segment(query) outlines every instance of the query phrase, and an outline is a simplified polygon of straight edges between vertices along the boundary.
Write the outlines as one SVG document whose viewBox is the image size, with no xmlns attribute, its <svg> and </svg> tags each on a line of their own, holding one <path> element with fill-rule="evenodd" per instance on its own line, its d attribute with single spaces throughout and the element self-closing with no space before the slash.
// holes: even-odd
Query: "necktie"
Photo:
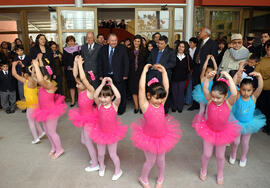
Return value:
<svg viewBox="0 0 270 188">
<path fill-rule="evenodd" d="M 162 51 L 159 51 L 158 54 L 156 61 L 157 65 L 158 64 L 163 53 Z"/>
<path fill-rule="evenodd" d="M 88 50 L 91 51 L 92 47 L 92 45 L 90 45 Z"/>
<path fill-rule="evenodd" d="M 109 55 L 109 73 L 112 74 L 113 73 L 112 64 L 112 58 L 114 51 L 114 50 L 112 47 Z"/>
<path fill-rule="evenodd" d="M 200 64 L 200 53 L 202 46 L 203 48 L 204 43 L 203 40 L 202 42 L 197 55 L 195 60 L 196 64 Z"/>
</svg>

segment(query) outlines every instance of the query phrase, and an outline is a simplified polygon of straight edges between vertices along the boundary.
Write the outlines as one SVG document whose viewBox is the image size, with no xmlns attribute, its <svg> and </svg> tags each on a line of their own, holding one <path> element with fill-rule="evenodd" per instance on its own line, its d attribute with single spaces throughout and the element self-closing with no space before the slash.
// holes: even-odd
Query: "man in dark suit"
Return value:
<svg viewBox="0 0 270 188">
<path fill-rule="evenodd" d="M 160 64 L 165 67 L 165 68 L 167 72 L 170 83 L 171 83 L 171 80 L 172 70 L 176 65 L 176 54 L 174 50 L 168 46 L 168 38 L 164 35 L 160 37 L 158 43 L 158 48 L 153 48 L 147 60 L 149 64 Z M 162 77 L 159 71 L 151 70 L 148 75 L 149 78 L 156 76 L 161 82 L 162 78 L 161 80 Z M 168 113 L 170 105 L 170 98 L 171 100 L 170 93 L 165 104 L 165 112 Z"/>
<path fill-rule="evenodd" d="M 81 54 L 84 60 L 84 70 L 88 75 L 88 71 L 93 71 L 94 74 L 97 79 L 95 79 L 92 83 L 92 84 L 95 89 L 99 86 L 100 82 L 98 78 L 98 55 L 100 50 L 102 46 L 99 44 L 95 43 L 95 37 L 93 32 L 88 32 L 86 35 L 87 43 L 83 44 L 81 48 Z"/>
<path fill-rule="evenodd" d="M 121 95 L 121 102 L 118 109 L 118 115 L 122 115 L 125 111 L 126 107 L 126 88 L 125 79 L 126 81 L 128 77 L 129 67 L 129 62 L 127 49 L 125 46 L 118 44 L 118 39 L 116 35 L 112 33 L 108 35 L 108 45 L 102 46 L 99 53 L 99 61 L 98 65 L 99 77 L 101 81 L 103 78 L 108 76 L 112 78 L 114 84 L 117 88 L 119 91 Z"/>
<path fill-rule="evenodd" d="M 4 111 L 5 110 L 7 114 L 11 113 L 14 113 L 16 108 L 16 81 L 11 72 L 9 69 L 8 63 L 6 62 L 1 65 L 0 76 L 0 89 L 1 105 Z"/>
<path fill-rule="evenodd" d="M 192 71 L 193 69 L 192 78 L 193 86 L 200 84 L 200 76 L 202 68 L 206 59 L 207 55 L 213 55 L 215 59 L 217 59 L 218 53 L 218 45 L 215 40 L 210 39 L 211 32 L 210 29 L 204 27 L 200 29 L 199 36 L 200 41 L 199 41 L 198 45 L 194 54 L 192 65 Z M 188 110 L 190 110 L 199 109 L 199 105 L 195 100 L 192 105 Z M 212 64 L 211 60 L 210 62 L 209 60 L 209 64 Z"/>
</svg>

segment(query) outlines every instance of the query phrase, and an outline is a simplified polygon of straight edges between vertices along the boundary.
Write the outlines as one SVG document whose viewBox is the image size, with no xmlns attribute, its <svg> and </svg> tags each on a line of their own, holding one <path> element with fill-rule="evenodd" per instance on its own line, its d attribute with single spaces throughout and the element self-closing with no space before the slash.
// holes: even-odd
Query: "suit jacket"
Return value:
<svg viewBox="0 0 270 188">
<path fill-rule="evenodd" d="M 7 92 L 7 90 L 12 91 L 14 91 L 16 88 L 16 80 L 12 75 L 11 70 L 8 71 L 8 75 L 7 76 L 5 75 L 4 74 L 2 70 L 0 72 L 0 91 L 3 92 Z"/>
<path fill-rule="evenodd" d="M 171 48 L 168 46 L 166 46 L 161 57 L 159 61 L 159 65 L 160 64 L 165 67 L 166 70 L 169 78 L 169 80 L 171 80 L 172 70 L 176 65 L 176 58 L 175 51 Z M 156 62 L 159 50 L 158 48 L 153 48 L 147 60 L 148 63 L 154 65 L 152 64 L 156 64 Z M 150 71 L 154 73 L 148 73 L 150 74 L 146 77 L 151 77 L 149 78 L 150 80 L 152 76 L 151 75 L 157 74 L 158 77 L 161 82 L 161 75 L 158 71 L 154 70 L 156 71 Z"/>
<path fill-rule="evenodd" d="M 92 70 L 96 78 L 94 82 L 93 81 L 93 85 L 96 89 L 97 88 L 99 84 L 98 73 L 98 55 L 100 50 L 102 46 L 100 44 L 96 43 L 94 43 L 94 45 L 92 49 L 90 50 L 88 50 L 88 43 L 85 43 L 81 48 L 81 54 L 84 60 L 84 65 L 83 63 L 84 69 L 84 71 L 87 72 L 91 70 Z"/>
<path fill-rule="evenodd" d="M 196 57 L 198 56 L 199 50 L 200 52 L 200 70 L 202 70 L 202 68 L 206 59 L 207 55 L 213 55 L 217 61 L 218 51 L 218 45 L 216 41 L 209 39 L 201 48 L 201 46 L 203 42 L 202 39 L 199 43 L 194 54 L 193 63 L 193 65 L 196 64 Z M 210 59 L 209 61 L 210 65 L 212 62 Z"/>
<path fill-rule="evenodd" d="M 112 58 L 113 79 L 113 81 L 119 82 L 123 81 L 123 77 L 128 77 L 129 69 L 129 61 L 127 48 L 124 46 L 119 44 L 115 47 L 114 52 Z M 99 52 L 98 67 L 99 78 L 100 77 L 104 77 L 108 76 L 109 68 L 109 54 L 108 49 L 109 51 L 109 45 L 104 45 L 106 46 L 102 46 Z"/>
</svg>

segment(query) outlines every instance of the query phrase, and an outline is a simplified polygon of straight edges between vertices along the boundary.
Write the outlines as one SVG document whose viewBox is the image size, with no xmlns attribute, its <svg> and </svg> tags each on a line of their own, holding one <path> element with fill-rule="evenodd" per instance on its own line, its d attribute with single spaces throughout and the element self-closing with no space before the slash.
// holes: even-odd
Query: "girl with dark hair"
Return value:
<svg viewBox="0 0 270 188">
<path fill-rule="evenodd" d="M 70 107 L 73 107 L 75 104 L 75 94 L 76 84 L 75 80 L 73 76 L 73 72 L 74 60 L 76 56 L 80 54 L 80 50 L 81 48 L 80 46 L 75 44 L 76 40 L 75 40 L 74 36 L 67 36 L 66 41 L 67 47 L 64 48 L 63 53 L 63 63 L 65 71 L 65 74 L 67 82 L 67 86 L 69 90 L 71 98 L 71 102 Z"/>
<path fill-rule="evenodd" d="M 149 54 L 151 53 L 151 51 L 155 46 L 155 42 L 152 40 L 148 41 L 148 43 L 146 45 L 146 49 Z"/>
<path fill-rule="evenodd" d="M 78 98 L 78 108 L 74 108 L 70 109 L 68 115 L 70 120 L 71 120 L 75 127 L 81 128 L 81 143 L 85 145 L 88 151 L 89 155 L 91 159 L 90 166 L 86 167 L 85 170 L 87 172 L 91 172 L 99 170 L 99 166 L 97 156 L 97 152 L 95 147 L 92 141 L 89 136 L 91 132 L 91 125 L 97 123 L 97 113 L 96 106 L 93 105 L 94 101 L 94 94 L 95 90 L 91 83 L 96 79 L 92 71 L 89 71 L 90 79 L 88 79 L 83 69 L 83 58 L 80 56 L 76 56 L 74 63 L 73 75 L 76 81 L 76 86 L 79 91 Z M 80 78 L 77 76 L 80 75 Z"/>
<path fill-rule="evenodd" d="M 148 178 L 150 172 L 154 165 L 156 164 L 158 168 L 158 178 L 156 184 L 156 188 L 161 188 L 164 180 L 165 164 L 165 155 L 176 145 L 180 138 L 182 132 L 179 124 L 174 118 L 169 115 L 165 116 L 164 105 L 168 96 L 169 88 L 169 82 L 166 69 L 160 64 L 156 64 L 152 66 L 151 64 L 147 64 L 144 68 L 140 79 L 139 86 L 139 95 L 140 107 L 144 116 L 145 117 L 131 124 L 132 132 L 131 139 L 135 147 L 139 149 L 144 151 L 145 156 L 146 160 L 142 168 L 142 172 L 140 178 L 139 176 L 139 181 L 144 188 L 151 188 Z M 157 71 L 161 72 L 163 81 L 160 83 L 158 79 L 154 77 L 146 84 L 146 75 L 148 71 L 151 67 Z M 145 88 L 147 84 L 147 91 Z"/>
<path fill-rule="evenodd" d="M 235 79 L 237 85 L 241 80 L 240 89 L 237 94 L 237 100 L 233 107 L 232 111 L 234 116 L 238 120 L 238 124 L 242 127 L 241 133 L 235 140 L 231 145 L 232 149 L 229 161 L 231 165 L 235 164 L 237 152 L 238 147 L 241 141 L 241 156 L 239 164 L 240 167 L 245 167 L 246 165 L 250 139 L 252 134 L 258 132 L 260 128 L 264 126 L 266 122 L 266 118 L 260 111 L 255 109 L 256 107 L 256 102 L 261 93 L 263 89 L 263 79 L 260 73 L 252 72 L 248 75 L 253 77 L 247 77 L 242 80 L 241 79 L 244 69 L 239 66 L 239 69 L 236 75 L 239 79 Z M 257 78 L 258 82 L 258 86 L 256 90 L 254 88 L 253 76 Z"/>
<path fill-rule="evenodd" d="M 51 69 L 47 64 L 45 67 L 40 55 L 37 60 L 33 60 L 32 63 L 35 69 L 37 77 L 37 83 L 41 86 L 38 92 L 38 104 L 37 108 L 33 111 L 32 116 L 37 122 L 42 122 L 44 129 L 49 140 L 51 145 L 51 149 L 49 155 L 52 159 L 56 159 L 64 153 L 64 149 L 62 147 L 60 138 L 56 131 L 58 123 L 58 118 L 65 113 L 66 105 L 64 101 L 65 97 L 57 94 L 55 94 L 56 86 L 55 82 L 51 82 L 51 77 L 53 73 Z"/>
<path fill-rule="evenodd" d="M 201 164 L 200 179 L 205 182 L 207 178 L 207 170 L 208 164 L 213 152 L 213 148 L 215 147 L 216 157 L 218 170 L 217 175 L 217 184 L 224 184 L 223 172 L 225 163 L 225 153 L 226 145 L 233 142 L 237 138 L 242 128 L 233 121 L 229 121 L 232 107 L 234 105 L 237 95 L 237 90 L 233 80 L 227 72 L 223 71 L 220 73 L 226 78 L 221 78 L 215 82 L 210 92 L 209 89 L 209 83 L 211 79 L 216 75 L 216 71 L 212 71 L 207 75 L 204 81 L 203 90 L 205 97 L 208 102 L 207 114 L 207 118 L 201 114 L 197 114 L 194 119 L 192 125 L 195 129 L 197 133 L 203 140 L 203 152 L 201 158 L 202 166 Z M 228 86 L 230 89 L 231 94 L 228 99 Z"/>
<path fill-rule="evenodd" d="M 172 112 L 175 112 L 176 110 L 180 113 L 182 112 L 184 104 L 184 98 L 185 86 L 188 74 L 190 71 L 190 66 L 191 58 L 189 54 L 189 46 L 187 42 L 183 41 L 179 41 L 179 42 L 176 47 L 176 65 L 173 70 L 172 75 L 172 95 L 173 99 L 172 108 Z"/>
<path fill-rule="evenodd" d="M 143 47 L 142 38 L 140 35 L 136 35 L 133 40 L 132 44 L 128 54 L 129 56 L 129 78 L 128 83 L 130 91 L 131 92 L 134 104 L 134 113 L 138 113 L 139 111 L 138 89 L 139 80 L 144 66 L 146 63 L 146 58 L 147 60 L 145 48 Z"/>
<path fill-rule="evenodd" d="M 34 139 L 31 143 L 34 144 L 40 143 L 40 139 L 44 137 L 45 133 L 42 129 L 39 123 L 35 121 L 36 120 L 32 117 L 32 113 L 37 106 L 38 104 L 38 96 L 37 79 L 34 68 L 31 69 L 32 66 L 28 68 L 29 67 L 25 67 L 22 63 L 18 61 L 14 61 L 12 64 L 12 75 L 19 81 L 23 84 L 25 100 L 17 101 L 17 107 L 22 110 L 26 110 L 26 114 L 30 130 Z M 19 63 L 22 68 L 22 76 L 17 73 L 16 67 Z"/>
</svg>

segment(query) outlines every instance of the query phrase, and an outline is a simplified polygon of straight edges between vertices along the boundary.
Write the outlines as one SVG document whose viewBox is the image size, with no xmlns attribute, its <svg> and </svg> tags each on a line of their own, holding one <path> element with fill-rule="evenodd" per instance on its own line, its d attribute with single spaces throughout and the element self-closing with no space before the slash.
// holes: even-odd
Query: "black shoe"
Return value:
<svg viewBox="0 0 270 188">
<path fill-rule="evenodd" d="M 139 109 L 134 109 L 134 113 L 137 114 L 139 111 Z"/>
<path fill-rule="evenodd" d="M 70 107 L 74 107 L 76 103 L 72 104 L 70 104 Z"/>
<path fill-rule="evenodd" d="M 25 113 L 26 113 L 26 110 L 23 110 L 20 112 Z"/>
<path fill-rule="evenodd" d="M 117 115 L 122 115 L 126 112 L 124 111 L 120 112 L 117 112 Z"/>
<path fill-rule="evenodd" d="M 174 109 L 172 109 L 172 112 L 176 112 L 176 110 Z"/>
<path fill-rule="evenodd" d="M 140 114 L 142 114 L 141 108 L 139 111 L 140 111 Z"/>
<path fill-rule="evenodd" d="M 178 110 L 177 109 L 178 113 L 182 113 L 182 110 Z"/>
<path fill-rule="evenodd" d="M 6 110 L 6 113 L 9 114 L 12 112 L 10 110 Z"/>
<path fill-rule="evenodd" d="M 191 107 L 186 110 L 191 111 L 192 111 L 200 108 L 198 107 L 200 106 L 195 105 L 192 105 Z"/>
<path fill-rule="evenodd" d="M 10 110 L 10 113 L 15 113 L 15 110 Z"/>
<path fill-rule="evenodd" d="M 169 110 L 167 109 L 165 109 L 165 114 L 168 114 L 169 112 Z"/>
</svg>

